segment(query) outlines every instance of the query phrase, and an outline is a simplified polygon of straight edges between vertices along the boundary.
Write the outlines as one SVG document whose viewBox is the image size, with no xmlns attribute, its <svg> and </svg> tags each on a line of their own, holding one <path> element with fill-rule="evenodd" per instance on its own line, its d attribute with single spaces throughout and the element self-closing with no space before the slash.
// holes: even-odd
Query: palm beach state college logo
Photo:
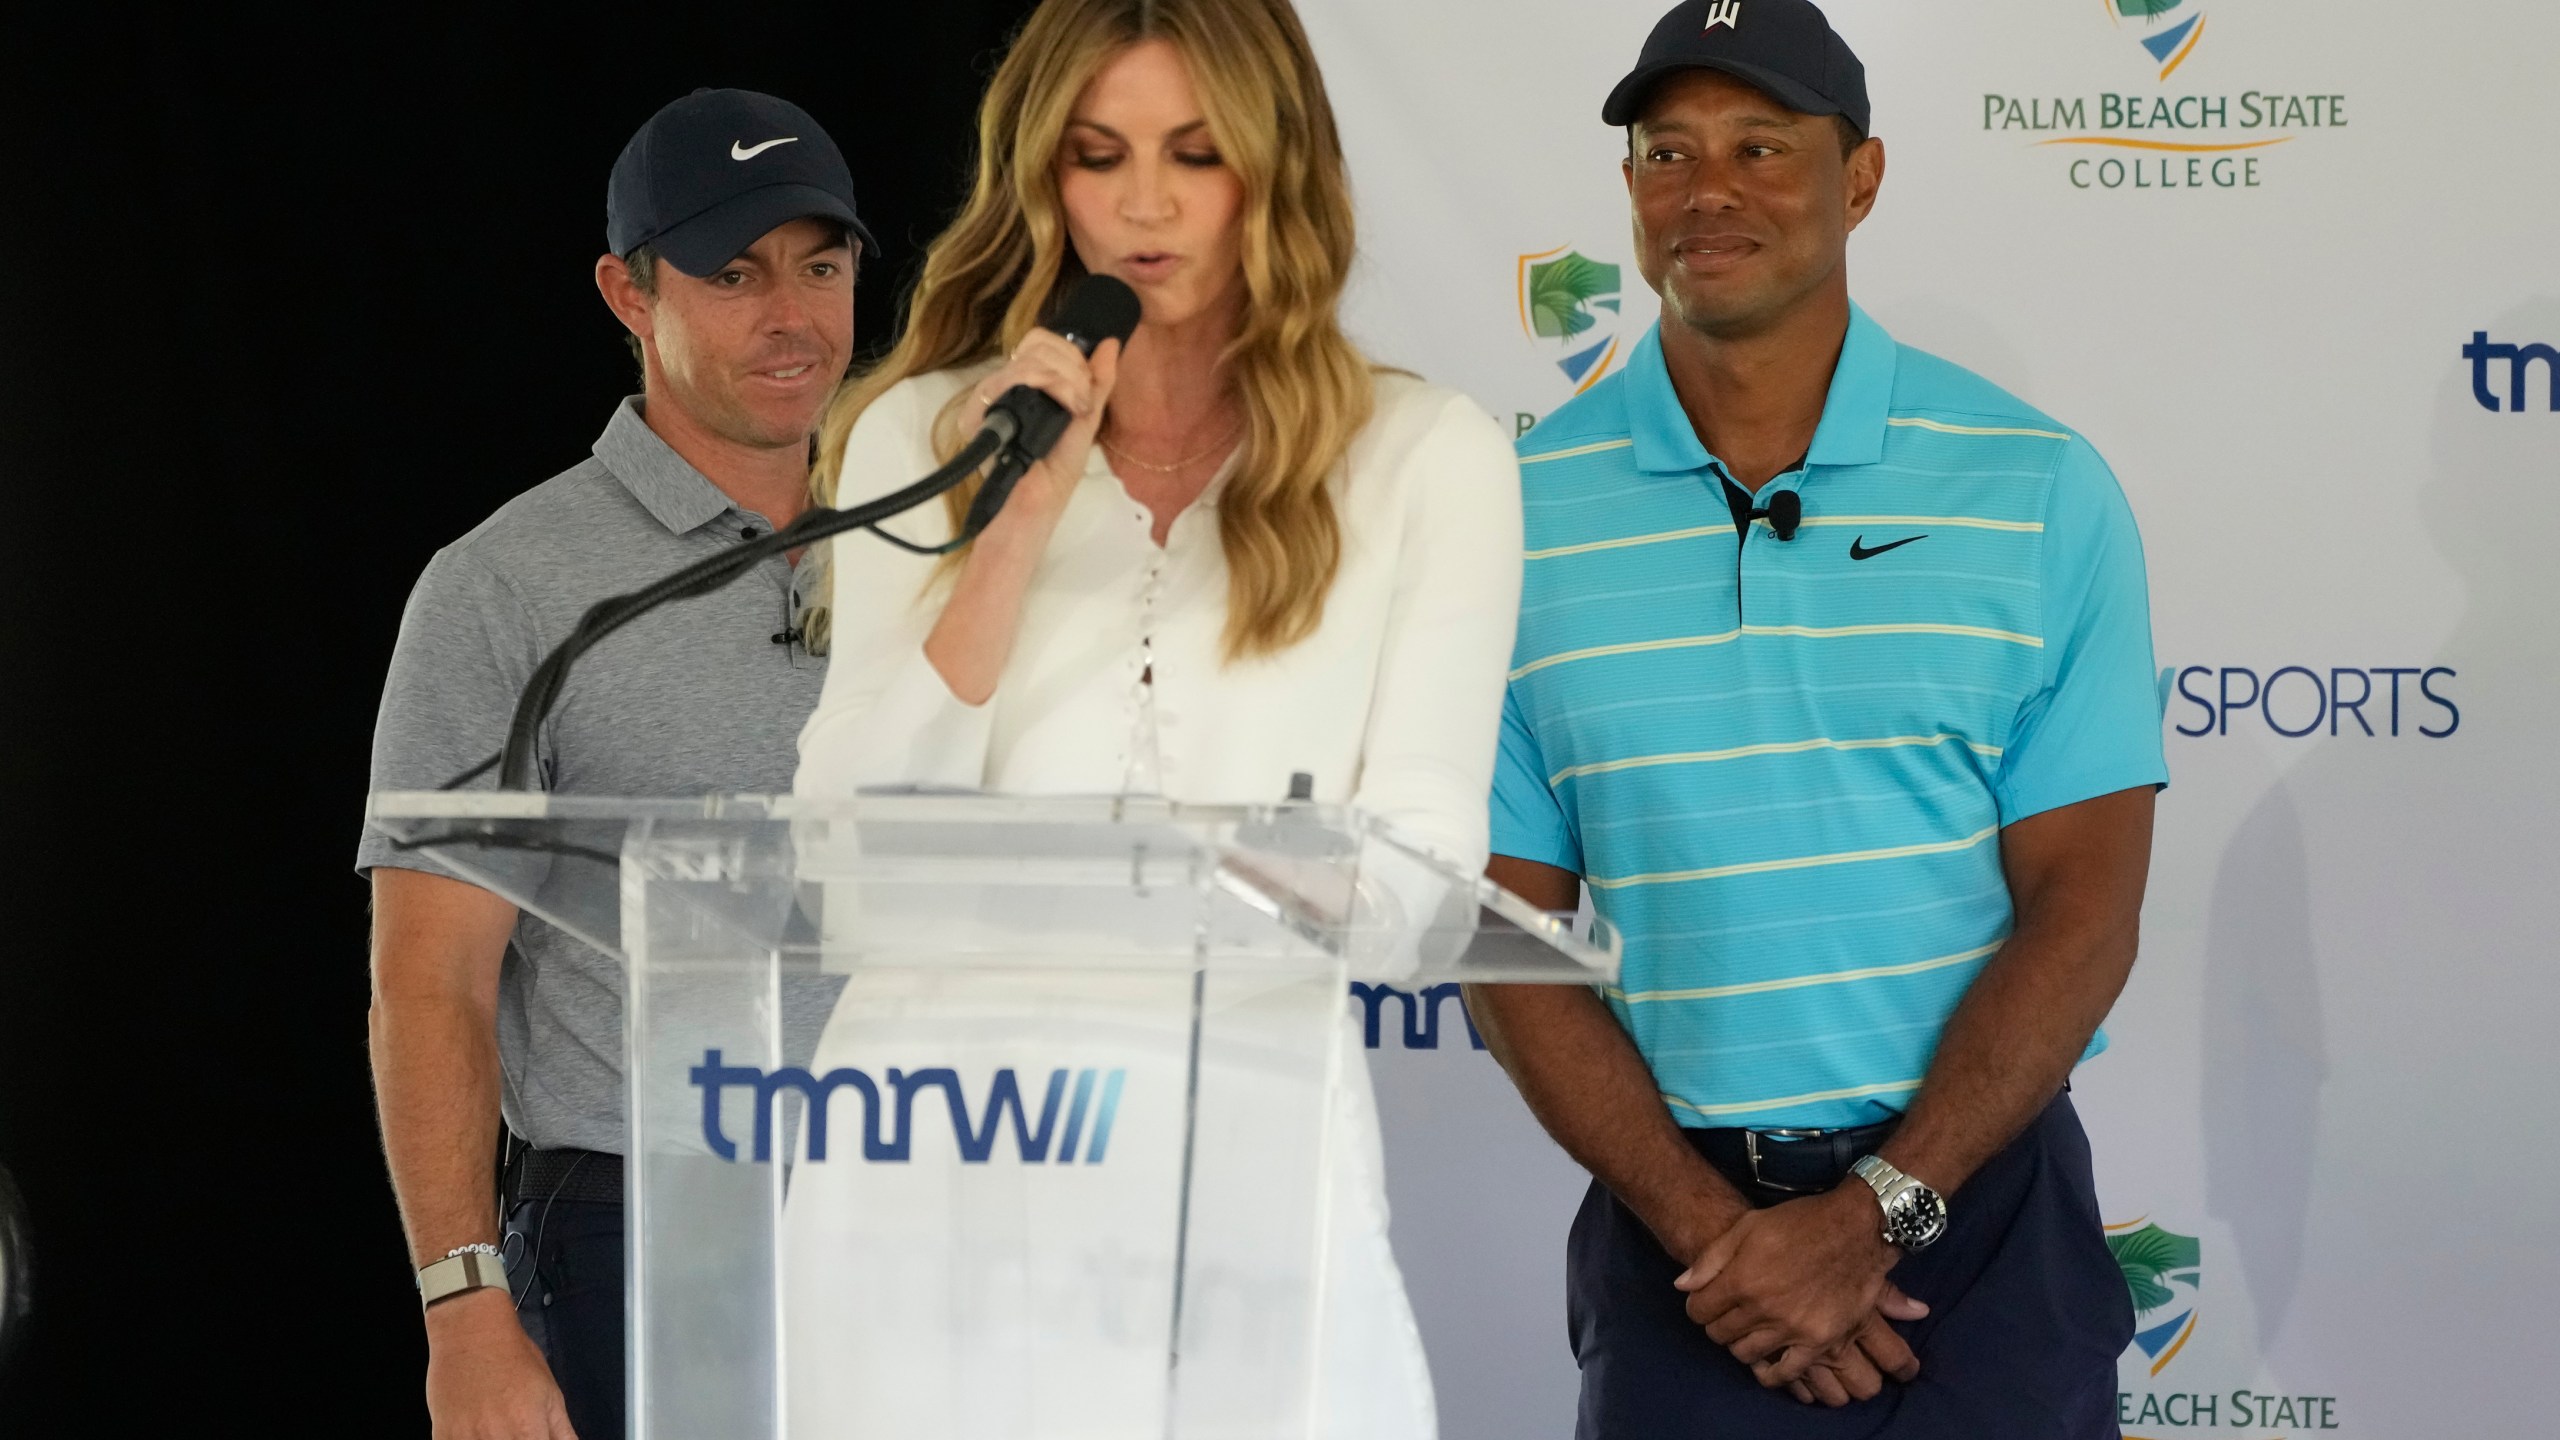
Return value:
<svg viewBox="0 0 2560 1440">
<path fill-rule="evenodd" d="M 1619 265 L 1592 260 L 1567 246 L 1517 257 L 1517 288 L 1520 322 L 1529 342 L 1543 350 L 1579 395 L 1606 375 L 1620 354 L 1622 303 Z"/>
<path fill-rule="evenodd" d="M 2179 1235 L 2144 1219 L 2107 1227 L 2106 1242 L 2122 1272 L 2136 1312 L 2134 1343 L 2151 1362 L 2150 1371 L 2155 1377 L 2172 1362 L 2195 1330 L 2201 1266 L 2201 1245 L 2196 1237 Z"/>
<path fill-rule="evenodd" d="M 2145 1217 L 2105 1226 L 2105 1240 L 2120 1269 L 2135 1311 L 2135 1332 L 2124 1360 L 2148 1372 L 2135 1389 L 2118 1390 L 2118 1418 L 2126 1440 L 2156 1440 L 2195 1429 L 2252 1431 L 2247 1440 L 2274 1440 L 2305 1431 L 2341 1430 L 2338 1396 L 2271 1392 L 2255 1384 L 2227 1389 L 2197 1373 L 2227 1367 L 2228 1354 L 2190 1361 L 2175 1378 L 2155 1384 L 2198 1334 L 2202 1249 L 2200 1238 L 2168 1230 Z"/>
<path fill-rule="evenodd" d="M 2137 38 L 2143 49 L 2160 65 L 2159 78 L 2164 81 L 2182 65 L 2202 38 L 2205 19 L 2200 7 L 2185 0 L 2112 0 L 2108 12 L 2120 27 L 2127 17 L 2142 22 Z"/>
<path fill-rule="evenodd" d="M 2282 148 L 2350 124 L 2347 96 L 2300 87 L 2283 91 L 2190 89 L 2184 84 L 2209 66 L 2193 65 L 2209 29 L 2203 0 L 2098 0 L 2115 35 L 2114 60 L 2101 72 L 2095 46 L 2081 55 L 2079 83 L 2034 83 L 1982 96 L 1981 127 L 2059 159 L 2059 178 L 2077 191 L 2157 194 L 2226 193 L 2260 189 L 2275 171 Z M 2084 14 L 2090 0 L 2066 0 Z M 2095 79 L 2102 88 L 2082 88 Z"/>
</svg>

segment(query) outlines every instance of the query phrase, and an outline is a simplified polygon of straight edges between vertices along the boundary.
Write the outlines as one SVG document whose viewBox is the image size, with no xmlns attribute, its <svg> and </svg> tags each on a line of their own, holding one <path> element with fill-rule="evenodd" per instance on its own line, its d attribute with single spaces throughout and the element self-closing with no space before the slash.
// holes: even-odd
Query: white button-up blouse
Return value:
<svg viewBox="0 0 2560 1440">
<path fill-rule="evenodd" d="M 1215 514 L 1223 475 L 1153 543 L 1149 512 L 1127 494 L 1097 445 L 1029 589 L 1016 646 L 990 700 L 972 707 L 954 697 L 921 651 L 948 584 L 936 584 L 935 562 L 857 534 L 834 540 L 830 669 L 819 705 L 800 736 L 799 792 L 840 795 L 883 784 L 947 785 L 1014 794 L 1110 794 L 1142 789 L 1198 804 L 1279 801 L 1296 771 L 1312 775 L 1316 800 L 1354 803 L 1462 866 L 1480 867 L 1487 853 L 1487 802 L 1520 585 L 1522 535 L 1517 461 L 1495 422 L 1461 394 L 1397 373 L 1378 372 L 1376 409 L 1333 481 L 1343 552 L 1318 630 L 1284 652 L 1231 662 L 1222 654 L 1229 578 Z M 982 366 L 916 376 L 881 395 L 854 426 L 846 450 L 838 503 L 853 504 L 902 487 L 932 469 L 931 420 L 958 390 L 993 371 Z M 913 543 L 942 543 L 952 532 L 938 503 L 883 525 Z"/>
</svg>

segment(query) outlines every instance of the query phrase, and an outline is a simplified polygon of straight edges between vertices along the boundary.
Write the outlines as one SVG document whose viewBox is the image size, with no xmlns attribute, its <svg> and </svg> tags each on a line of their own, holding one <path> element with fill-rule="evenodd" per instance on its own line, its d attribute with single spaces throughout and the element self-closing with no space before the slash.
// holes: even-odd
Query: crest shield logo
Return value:
<svg viewBox="0 0 2560 1440">
<path fill-rule="evenodd" d="M 2196 0 L 2110 0 L 2109 14 L 2119 27 L 2132 29 L 2144 50 L 2160 65 L 2159 78 L 2165 80 L 2191 55 L 2203 32 L 2206 18 Z M 2138 22 L 2137 26 L 2128 26 L 2127 21 Z"/>
<path fill-rule="evenodd" d="M 1619 265 L 1589 259 L 1568 246 L 1518 257 L 1517 281 L 1520 317 L 1525 337 L 1545 351 L 1578 394 L 1603 378 L 1619 354 L 1623 316 Z"/>
<path fill-rule="evenodd" d="M 2106 1242 L 2123 1273 L 2136 1313 L 2135 1344 L 2151 1362 L 2154 1377 L 2167 1367 L 2194 1332 L 2198 1305 L 2201 1245 L 2196 1237 L 2180 1235 L 2147 1222 L 2147 1218 L 2106 1227 Z"/>
</svg>

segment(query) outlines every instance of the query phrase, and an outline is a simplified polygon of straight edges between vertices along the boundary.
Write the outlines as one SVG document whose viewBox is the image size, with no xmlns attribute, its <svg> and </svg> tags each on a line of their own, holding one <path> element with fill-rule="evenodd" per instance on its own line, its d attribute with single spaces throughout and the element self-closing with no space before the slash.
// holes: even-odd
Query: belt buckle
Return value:
<svg viewBox="0 0 2560 1440">
<path fill-rule="evenodd" d="M 1833 1132 L 1820 1129 L 1795 1129 L 1780 1128 L 1763 1131 L 1747 1129 L 1743 1131 L 1747 1163 L 1753 1182 L 1766 1189 L 1791 1194 L 1822 1194 L 1827 1187 L 1798 1186 L 1768 1180 L 1762 1175 L 1761 1164 L 1763 1158 L 1760 1143 L 1764 1136 L 1788 1144 L 1824 1138 Z"/>
</svg>

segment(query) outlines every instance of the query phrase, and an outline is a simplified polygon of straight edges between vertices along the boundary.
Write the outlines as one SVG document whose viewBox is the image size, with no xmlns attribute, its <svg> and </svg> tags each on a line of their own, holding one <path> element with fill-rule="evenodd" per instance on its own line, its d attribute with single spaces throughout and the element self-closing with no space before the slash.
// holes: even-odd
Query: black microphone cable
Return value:
<svg viewBox="0 0 2560 1440">
<path fill-rule="evenodd" d="M 1009 437 L 993 426 L 981 431 L 956 457 L 912 485 L 849 509 L 812 509 L 789 525 L 678 570 L 641 589 L 602 600 L 588 610 L 573 631 L 539 665 L 521 692 L 498 764 L 500 789 L 532 788 L 534 745 L 541 724 L 557 700 L 571 666 L 596 644 L 658 606 L 720 589 L 770 557 L 850 530 L 863 529 L 930 500 L 959 484 L 1004 448 Z"/>
<path fill-rule="evenodd" d="M 754 569 L 763 559 L 851 530 L 866 529 L 908 550 L 939 554 L 968 543 L 993 520 L 1021 476 L 1053 447 L 1071 419 L 1063 406 L 1040 390 L 1016 384 L 989 407 L 981 430 L 953 459 L 915 483 L 867 503 L 845 509 L 812 509 L 789 525 L 678 570 L 636 591 L 602 600 L 588 610 L 573 631 L 539 665 L 521 692 L 498 763 L 500 789 L 531 790 L 538 729 L 557 701 L 571 666 L 596 644 L 659 605 L 712 592 Z M 1115 277 L 1093 274 L 1077 282 L 1052 327 L 1089 356 L 1104 339 L 1128 340 L 1141 316 L 1136 293 Z M 884 534 L 876 523 L 918 506 L 957 486 L 991 459 L 997 462 L 970 507 L 958 538 L 929 550 Z M 485 764 L 447 789 L 485 772 Z"/>
</svg>

